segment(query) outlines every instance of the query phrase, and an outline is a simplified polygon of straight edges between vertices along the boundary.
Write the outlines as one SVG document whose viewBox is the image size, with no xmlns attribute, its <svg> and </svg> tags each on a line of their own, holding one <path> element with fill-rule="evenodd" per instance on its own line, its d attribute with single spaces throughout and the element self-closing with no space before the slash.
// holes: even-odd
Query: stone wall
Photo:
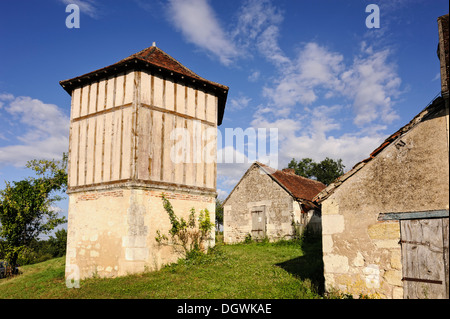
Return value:
<svg viewBox="0 0 450 319">
<path fill-rule="evenodd" d="M 224 243 L 235 243 L 243 241 L 252 231 L 252 219 L 251 212 L 254 207 L 265 207 L 266 221 L 266 236 L 271 240 L 284 239 L 290 239 L 293 234 L 293 228 L 292 224 L 293 218 L 296 222 L 300 222 L 300 213 L 299 204 L 280 186 L 274 181 L 262 170 L 254 164 L 249 170 L 241 181 L 235 188 L 227 199 L 224 206 Z"/>
<path fill-rule="evenodd" d="M 393 142 L 337 188 L 322 204 L 322 220 L 324 273 L 327 290 L 336 289 L 356 295 L 366 294 L 387 298 L 403 298 L 402 269 L 399 221 L 378 221 L 379 213 L 436 210 L 449 208 L 449 168 L 446 123 L 448 119 L 443 107 L 436 113 L 421 122 L 416 126 Z"/>
<path fill-rule="evenodd" d="M 177 261 L 182 255 L 175 251 L 173 246 L 159 245 L 155 239 L 157 230 L 166 235 L 171 226 L 168 215 L 163 208 L 161 196 L 164 192 L 171 203 L 177 216 L 187 219 L 191 208 L 195 208 L 197 217 L 201 209 L 209 209 L 211 221 L 215 221 L 215 196 L 206 194 L 152 189 L 126 188 L 118 188 L 87 192 L 71 193 L 69 199 L 68 248 L 66 258 L 66 274 L 77 270 L 81 279 L 95 275 L 103 277 L 114 277 L 133 273 L 159 269 L 164 264 Z M 210 247 L 214 245 L 214 229 L 211 233 Z"/>
</svg>

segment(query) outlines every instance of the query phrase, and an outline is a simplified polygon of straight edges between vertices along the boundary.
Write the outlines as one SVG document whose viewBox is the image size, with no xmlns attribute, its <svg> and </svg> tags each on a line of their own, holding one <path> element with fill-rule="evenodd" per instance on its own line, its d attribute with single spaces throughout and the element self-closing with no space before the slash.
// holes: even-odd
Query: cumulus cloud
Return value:
<svg viewBox="0 0 450 319">
<path fill-rule="evenodd" d="M 2 137 L 9 142 L 7 145 L 0 147 L 0 165 L 13 165 L 17 167 L 23 167 L 28 160 L 35 159 L 53 159 L 60 158 L 63 152 L 68 152 L 69 124 L 69 117 L 65 115 L 59 107 L 53 104 L 48 104 L 36 99 L 23 96 L 15 97 L 10 94 L 1 94 L 0 100 L 4 105 L 2 112 L 8 113 L 10 120 L 2 124 L 10 134 Z"/>
<path fill-rule="evenodd" d="M 232 110 L 239 110 L 244 109 L 248 107 L 249 103 L 252 99 L 242 94 L 241 94 L 236 97 L 230 99 L 229 104 L 229 109 Z"/>
<path fill-rule="evenodd" d="M 296 118 L 284 118 L 268 117 L 261 114 L 257 113 L 251 124 L 255 127 L 279 127 L 279 139 L 278 162 L 280 167 L 284 167 L 293 158 L 299 159 L 307 157 L 312 158 L 317 161 L 321 161 L 326 157 L 330 157 L 336 159 L 342 159 L 347 170 L 352 168 L 353 165 L 365 158 L 377 147 L 386 136 L 375 132 L 370 132 L 370 134 L 365 134 L 360 132 L 339 134 L 342 128 L 342 124 L 336 120 L 337 114 L 344 111 L 346 107 L 339 105 L 328 106 L 323 105 L 313 108 L 305 108 L 301 115 L 296 115 Z"/>
<path fill-rule="evenodd" d="M 217 58 L 223 65 L 230 65 L 239 58 L 246 57 L 252 57 L 254 51 L 258 52 L 270 61 L 279 65 L 283 65 L 290 62 L 279 46 L 278 41 L 280 30 L 280 25 L 283 20 L 283 13 L 268 0 L 250 0 L 244 1 L 237 11 L 235 26 L 223 26 L 217 17 L 212 6 L 208 0 L 168 0 L 167 19 L 181 32 L 186 40 L 203 49 L 211 55 Z M 259 73 L 253 73 L 249 80 L 253 81 L 258 78 Z"/>
<path fill-rule="evenodd" d="M 168 13 L 168 20 L 183 34 L 187 41 L 196 45 L 217 57 L 225 65 L 230 65 L 234 58 L 238 55 L 238 51 L 225 32 L 215 14 L 213 9 L 207 0 L 169 0 Z"/>
<path fill-rule="evenodd" d="M 280 66 L 290 62 L 279 46 L 278 39 L 280 32 L 280 25 L 283 20 L 283 15 L 281 11 L 273 5 L 270 0 L 246 0 L 238 10 L 237 23 L 235 28 L 232 33 L 234 41 L 240 45 L 238 46 L 250 56 L 254 48 L 268 60 Z"/>
<path fill-rule="evenodd" d="M 304 45 L 289 67 L 280 68 L 280 75 L 273 84 L 264 88 L 263 93 L 269 100 L 271 104 L 284 114 L 288 114 L 292 107 L 300 105 L 307 106 L 315 102 L 320 98 L 327 99 L 334 97 L 341 97 L 349 101 L 353 106 L 353 111 L 355 115 L 354 123 L 361 127 L 378 120 L 384 123 L 391 123 L 399 117 L 393 108 L 394 101 L 401 93 L 400 87 L 401 79 L 397 74 L 395 64 L 387 62 L 392 52 L 388 49 L 376 51 L 362 43 L 360 54 L 354 58 L 352 64 L 348 65 L 344 64 L 344 56 L 314 42 L 310 42 Z"/>
<path fill-rule="evenodd" d="M 266 86 L 263 91 L 264 95 L 270 100 L 272 104 L 278 108 L 292 107 L 298 104 L 309 105 L 317 100 L 317 92 L 322 89 L 330 90 L 334 90 L 341 85 L 339 78 L 339 74 L 343 69 L 343 56 L 337 53 L 331 52 L 325 48 L 318 45 L 317 43 L 312 42 L 306 44 L 295 59 L 286 67 L 280 69 L 280 76 L 275 81 L 274 86 Z"/>
</svg>

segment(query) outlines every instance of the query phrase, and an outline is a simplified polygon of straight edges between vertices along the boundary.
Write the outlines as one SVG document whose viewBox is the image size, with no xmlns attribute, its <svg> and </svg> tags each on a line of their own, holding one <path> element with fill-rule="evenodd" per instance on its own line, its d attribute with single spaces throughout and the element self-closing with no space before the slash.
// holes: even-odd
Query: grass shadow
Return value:
<svg viewBox="0 0 450 319">
<path fill-rule="evenodd" d="M 314 234 L 305 234 L 301 242 L 301 244 L 303 255 L 277 264 L 275 265 L 281 268 L 302 280 L 309 280 L 316 289 L 318 294 L 324 296 L 324 277 L 323 273 L 324 269 L 323 262 L 322 241 L 322 237 Z"/>
</svg>

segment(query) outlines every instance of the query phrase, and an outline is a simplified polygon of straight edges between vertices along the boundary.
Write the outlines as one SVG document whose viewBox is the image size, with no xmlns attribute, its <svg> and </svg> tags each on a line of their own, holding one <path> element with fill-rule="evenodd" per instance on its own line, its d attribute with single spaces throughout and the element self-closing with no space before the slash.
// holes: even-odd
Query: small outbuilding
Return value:
<svg viewBox="0 0 450 319">
<path fill-rule="evenodd" d="M 322 208 L 322 235 L 325 287 L 327 291 L 335 289 L 355 295 L 365 294 L 387 298 L 417 298 L 424 299 L 449 298 L 449 102 L 448 79 L 449 71 L 448 14 L 438 19 L 440 41 L 438 52 L 441 65 L 442 94 L 426 107 L 406 125 L 390 136 L 364 160 L 357 164 L 348 172 L 337 179 L 317 195 L 315 200 Z"/>
<path fill-rule="evenodd" d="M 321 228 L 319 207 L 312 202 L 313 197 L 327 186 L 319 182 L 296 175 L 293 169 L 276 170 L 256 161 L 250 167 L 223 203 L 224 213 L 224 243 L 231 243 L 241 242 L 250 235 L 252 239 L 260 240 L 267 237 L 270 241 L 281 239 L 290 239 L 301 232 L 308 225 L 314 230 L 320 232 Z"/>
</svg>

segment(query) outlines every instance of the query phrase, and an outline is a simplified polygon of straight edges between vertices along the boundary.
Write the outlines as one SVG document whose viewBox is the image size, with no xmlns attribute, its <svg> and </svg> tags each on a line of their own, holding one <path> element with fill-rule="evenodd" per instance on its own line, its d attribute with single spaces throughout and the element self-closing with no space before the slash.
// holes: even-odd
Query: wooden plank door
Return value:
<svg viewBox="0 0 450 319">
<path fill-rule="evenodd" d="M 400 220 L 401 230 L 402 258 L 404 298 L 413 299 L 434 299 L 449 298 L 448 277 L 449 266 L 448 265 L 448 218 L 437 218 L 433 219 L 422 219 Z"/>
<path fill-rule="evenodd" d="M 265 211 L 264 207 L 256 207 L 251 210 L 252 221 L 252 239 L 257 240 L 262 240 L 266 235 L 266 220 Z"/>
</svg>

